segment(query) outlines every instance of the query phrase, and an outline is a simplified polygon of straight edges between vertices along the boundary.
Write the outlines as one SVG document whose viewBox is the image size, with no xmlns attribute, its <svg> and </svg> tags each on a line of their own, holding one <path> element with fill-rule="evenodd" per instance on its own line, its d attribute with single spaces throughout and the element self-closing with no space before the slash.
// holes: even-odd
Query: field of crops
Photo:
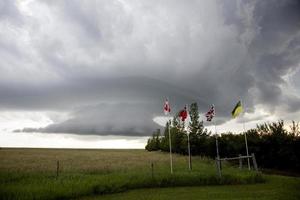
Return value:
<svg viewBox="0 0 300 200">
<path fill-rule="evenodd" d="M 227 164 L 223 165 L 223 178 L 219 179 L 217 175 L 214 161 L 206 158 L 197 157 L 193 157 L 193 169 L 191 173 L 188 169 L 187 161 L 187 156 L 174 155 L 174 174 L 171 175 L 169 169 L 169 154 L 160 152 L 148 152 L 144 150 L 77 150 L 55 149 L 12 149 L 2 148 L 0 151 L 0 189 L 1 199 L 58 199 L 81 198 L 87 196 L 108 194 L 128 191 L 134 189 L 148 188 L 190 186 L 241 184 L 248 184 L 260 182 L 264 182 L 265 178 L 261 174 L 246 170 L 242 170 L 232 167 Z M 59 160 L 59 167 L 56 165 Z"/>
</svg>

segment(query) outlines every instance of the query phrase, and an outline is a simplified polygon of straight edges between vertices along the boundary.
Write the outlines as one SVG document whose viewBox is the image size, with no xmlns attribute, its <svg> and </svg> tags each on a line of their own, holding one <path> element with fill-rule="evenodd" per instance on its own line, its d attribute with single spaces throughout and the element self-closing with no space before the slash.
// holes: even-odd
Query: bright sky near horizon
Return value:
<svg viewBox="0 0 300 200">
<path fill-rule="evenodd" d="M 257 123 L 269 122 L 283 119 L 288 123 L 300 120 L 300 2 L 296 0 L 277 1 L 273 0 L 264 1 L 254 0 L 245 1 L 203 0 L 184 1 L 180 0 L 153 1 L 139 0 L 80 1 L 58 0 L 49 1 L 39 0 L 0 0 L 0 146 L 11 147 L 99 148 L 143 148 L 149 136 L 158 128 L 162 129 L 166 121 L 162 109 L 165 98 L 169 98 L 173 114 L 192 102 L 198 103 L 201 120 L 205 120 L 204 114 L 214 103 L 216 110 L 217 132 L 238 132 L 243 130 L 243 121 L 247 129 L 255 127 Z M 247 113 L 237 119 L 232 119 L 230 114 L 232 109 L 240 99 Z M 214 126 L 205 121 L 205 126 L 214 133 Z"/>
</svg>

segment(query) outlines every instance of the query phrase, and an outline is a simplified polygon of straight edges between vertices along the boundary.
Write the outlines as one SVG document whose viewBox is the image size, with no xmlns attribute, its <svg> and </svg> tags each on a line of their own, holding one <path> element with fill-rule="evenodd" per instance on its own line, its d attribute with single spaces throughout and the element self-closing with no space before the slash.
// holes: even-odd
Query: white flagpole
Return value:
<svg viewBox="0 0 300 200">
<path fill-rule="evenodd" d="M 216 125 L 215 120 L 213 121 L 214 123 L 215 129 L 215 133 L 216 137 L 215 135 L 216 139 L 216 149 L 217 157 L 219 160 L 219 154 L 218 141 L 218 137 Z"/>
<path fill-rule="evenodd" d="M 212 118 L 215 129 L 215 133 L 216 137 L 215 135 L 216 139 L 216 151 L 217 157 L 219 160 L 219 153 L 218 140 L 218 136 L 216 124 L 215 120 L 216 114 L 216 110 L 214 105 L 212 105 L 214 110 L 214 118 L 213 120 Z"/>
<path fill-rule="evenodd" d="M 172 146 L 171 137 L 171 133 L 170 131 L 171 119 L 168 124 L 169 141 L 169 145 L 170 157 L 170 169 L 172 175 L 173 173 L 173 166 L 172 151 Z M 169 99 L 168 97 L 168 103 L 170 108 L 170 106 Z"/>
<path fill-rule="evenodd" d="M 245 118 L 243 121 L 243 127 L 245 140 L 246 152 L 247 156 L 249 156 L 248 148 L 247 137 L 245 126 Z M 248 164 L 248 170 L 252 169 L 250 167 L 250 161 L 249 157 L 247 158 Z M 245 108 L 243 113 L 244 115 L 243 117 L 245 117 L 245 109 L 246 109 L 245 105 L 243 106 L 243 103 L 242 105 L 243 107 Z M 240 102 L 242 103 L 242 101 Z"/>
<path fill-rule="evenodd" d="M 216 146 L 216 150 L 217 158 L 218 166 L 221 167 L 221 163 L 219 159 L 220 159 L 219 151 L 218 142 L 218 136 L 216 124 L 215 119 L 212 119 L 213 121 L 214 126 L 215 128 L 215 132 Z M 215 118 L 216 114 L 216 110 L 214 105 L 213 104 L 214 108 L 214 118 Z"/>
<path fill-rule="evenodd" d="M 191 172 L 191 158 L 190 145 L 189 132 L 187 132 L 188 143 L 188 147 L 189 161 L 189 169 Z"/>
<path fill-rule="evenodd" d="M 171 174 L 173 174 L 173 165 L 172 152 L 172 148 L 171 143 L 172 145 L 171 140 L 171 135 L 170 131 L 171 119 L 168 124 L 169 139 L 169 143 L 170 157 L 170 166 Z"/>
<path fill-rule="evenodd" d="M 244 133 L 245 141 L 246 151 L 248 157 L 249 155 L 248 148 L 247 139 L 247 135 L 245 129 L 245 122 L 243 122 Z M 251 169 L 250 166 L 250 161 L 249 157 L 247 158 L 248 164 L 248 169 L 250 170 Z"/>
<path fill-rule="evenodd" d="M 189 169 L 191 172 L 192 168 L 192 162 L 191 151 L 190 136 L 189 127 L 187 127 L 187 131 L 186 129 L 188 137 L 188 144 L 189 158 Z M 186 109 L 187 114 L 188 112 L 188 105 L 186 105 L 185 107 Z"/>
<path fill-rule="evenodd" d="M 190 139 L 189 134 L 190 134 L 187 126 L 187 132 L 188 146 L 189 161 L 189 170 L 191 171 L 192 170 L 191 159 L 190 143 Z M 186 112 L 188 112 L 188 105 L 186 105 L 185 108 L 186 108 Z M 183 121 L 184 126 L 185 125 L 185 121 Z"/>
</svg>

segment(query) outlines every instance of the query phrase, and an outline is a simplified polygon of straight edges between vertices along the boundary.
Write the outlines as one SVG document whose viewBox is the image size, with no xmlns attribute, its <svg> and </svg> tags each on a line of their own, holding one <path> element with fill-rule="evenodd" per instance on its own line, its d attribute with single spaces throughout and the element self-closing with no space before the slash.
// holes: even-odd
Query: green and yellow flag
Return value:
<svg viewBox="0 0 300 200">
<path fill-rule="evenodd" d="M 240 100 L 236 105 L 231 113 L 233 118 L 236 118 L 239 114 L 243 112 L 243 108 Z"/>
</svg>

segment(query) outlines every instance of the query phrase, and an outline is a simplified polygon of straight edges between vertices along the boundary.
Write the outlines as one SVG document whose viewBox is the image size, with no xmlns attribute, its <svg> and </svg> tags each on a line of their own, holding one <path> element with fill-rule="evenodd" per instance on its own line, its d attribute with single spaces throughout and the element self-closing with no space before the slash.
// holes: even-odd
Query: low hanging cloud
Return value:
<svg viewBox="0 0 300 200">
<path fill-rule="evenodd" d="M 144 136 L 152 133 L 155 127 L 160 128 L 159 126 L 152 121 L 153 116 L 149 112 L 149 105 L 139 104 L 140 103 L 132 104 L 125 104 L 102 104 L 94 106 L 85 107 L 78 111 L 73 114 L 72 118 L 68 120 L 58 124 L 52 124 L 44 128 L 26 128 L 21 131 L 26 132 L 37 132 L 60 133 L 71 133 L 93 135 L 93 134 L 110 135 Z"/>
<path fill-rule="evenodd" d="M 299 82 L 295 81 L 291 84 L 289 80 L 299 76 L 300 56 L 300 2 L 296 0 L 289 0 L 281 2 L 273 1 L 219 1 L 144 1 L 132 0 L 124 1 L 22 1 L 17 3 L 10 1 L 2 1 L 0 19 L 0 56 L 1 60 L 0 71 L 0 110 L 31 110 L 44 111 L 50 110 L 70 113 L 70 119 L 38 129 L 25 128 L 23 131 L 110 135 L 148 135 L 157 128 L 153 121 L 154 117 L 161 115 L 161 108 L 165 98 L 169 97 L 174 112 L 178 110 L 188 103 L 197 102 L 201 113 L 205 112 L 211 104 L 215 104 L 219 124 L 230 120 L 230 111 L 238 100 L 242 99 L 248 113 L 254 113 L 258 105 L 269 113 L 283 117 L 299 111 L 300 99 L 299 95 L 291 92 L 300 88 Z"/>
</svg>

